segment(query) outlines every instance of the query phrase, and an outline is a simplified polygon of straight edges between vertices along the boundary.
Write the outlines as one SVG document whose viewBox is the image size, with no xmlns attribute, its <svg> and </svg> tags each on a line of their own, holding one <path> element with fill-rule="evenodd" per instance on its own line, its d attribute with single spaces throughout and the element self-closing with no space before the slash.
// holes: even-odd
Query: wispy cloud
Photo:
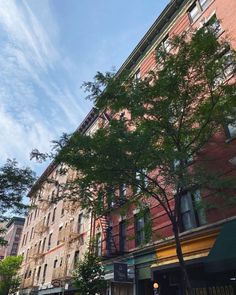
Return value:
<svg viewBox="0 0 236 295">
<path fill-rule="evenodd" d="M 70 71 L 73 64 L 68 58 L 63 61 L 63 55 L 58 48 L 57 37 L 59 30 L 55 22 L 53 24 L 53 31 L 47 30 L 47 26 L 53 23 L 53 16 L 50 14 L 50 23 L 44 23 L 40 22 L 34 12 L 26 1 L 14 0 L 0 0 L 0 67 L 1 71 L 0 88 L 0 161 L 3 162 L 8 157 L 17 157 L 20 162 L 26 163 L 31 149 L 35 147 L 45 151 L 50 148 L 50 141 L 59 135 L 63 131 L 73 130 L 88 111 L 89 105 L 79 102 L 78 84 L 72 79 L 66 79 L 71 75 Z M 49 14 L 48 6 L 46 13 Z"/>
</svg>

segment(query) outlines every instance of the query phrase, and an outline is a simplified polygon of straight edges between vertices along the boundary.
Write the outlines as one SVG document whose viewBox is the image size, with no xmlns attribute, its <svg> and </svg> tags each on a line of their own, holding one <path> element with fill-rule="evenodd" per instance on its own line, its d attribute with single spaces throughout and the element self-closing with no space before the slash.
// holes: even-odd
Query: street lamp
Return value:
<svg viewBox="0 0 236 295">
<path fill-rule="evenodd" d="M 159 295 L 159 284 L 156 282 L 154 282 L 153 285 L 153 291 L 154 295 Z"/>
</svg>

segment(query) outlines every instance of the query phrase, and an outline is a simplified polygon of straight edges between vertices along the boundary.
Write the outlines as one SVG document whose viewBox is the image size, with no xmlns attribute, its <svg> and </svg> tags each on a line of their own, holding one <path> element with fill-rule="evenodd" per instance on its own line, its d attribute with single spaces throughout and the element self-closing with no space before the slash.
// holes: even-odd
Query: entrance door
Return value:
<svg viewBox="0 0 236 295">
<path fill-rule="evenodd" d="M 114 283 L 112 286 L 112 294 L 110 295 L 133 295 L 133 285 L 131 284 L 120 284 Z"/>
</svg>

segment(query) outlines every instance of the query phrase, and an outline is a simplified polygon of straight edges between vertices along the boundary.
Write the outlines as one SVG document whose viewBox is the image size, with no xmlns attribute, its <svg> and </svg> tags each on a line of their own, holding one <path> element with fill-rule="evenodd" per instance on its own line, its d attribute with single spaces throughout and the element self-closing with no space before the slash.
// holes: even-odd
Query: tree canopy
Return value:
<svg viewBox="0 0 236 295">
<path fill-rule="evenodd" d="M 25 167 L 21 168 L 15 160 L 8 160 L 4 165 L 0 167 L 0 222 L 6 221 L 8 217 L 14 214 L 23 214 L 28 207 L 24 202 L 24 198 L 29 190 L 33 184 L 35 180 L 35 173 L 29 168 Z M 0 237 L 0 244 L 4 243 L 3 237 Z M 3 228 L 0 228 L 1 234 L 3 233 Z"/>
<path fill-rule="evenodd" d="M 5 260 L 0 261 L 0 295 L 4 295 L 9 294 L 9 292 L 13 293 L 17 291 L 20 285 L 20 278 L 17 274 L 20 268 L 23 259 L 22 256 L 9 256 L 4 259 Z"/>
<path fill-rule="evenodd" d="M 80 295 L 91 295 L 102 294 L 106 287 L 106 282 L 104 278 L 104 271 L 99 258 L 95 255 L 91 253 L 86 253 L 83 260 L 81 260 L 77 263 L 76 268 L 74 272 L 74 284 L 77 288 L 77 294 Z"/>
</svg>

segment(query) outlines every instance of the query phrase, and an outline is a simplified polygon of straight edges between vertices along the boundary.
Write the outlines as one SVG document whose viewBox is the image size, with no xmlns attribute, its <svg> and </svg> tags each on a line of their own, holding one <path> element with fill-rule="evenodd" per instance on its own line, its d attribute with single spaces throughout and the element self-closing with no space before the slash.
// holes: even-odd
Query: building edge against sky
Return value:
<svg viewBox="0 0 236 295">
<path fill-rule="evenodd" d="M 60 167 L 50 164 L 36 185 L 36 190 L 32 191 L 31 200 L 39 208 L 29 212 L 23 231 L 19 253 L 24 255 L 24 260 L 21 272 L 23 277 L 20 294 L 28 294 L 33 290 L 38 294 L 58 294 L 64 287 L 66 294 L 73 294 L 73 288 L 68 281 L 77 259 L 82 257 L 88 247 L 91 234 L 99 241 L 99 253 L 103 256 L 108 286 L 107 295 L 127 294 L 148 295 L 153 294 L 152 286 L 155 281 L 162 285 L 162 294 L 180 294 L 180 282 L 179 271 L 171 226 L 166 216 L 155 201 L 151 202 L 150 209 L 150 216 L 152 223 L 152 238 L 148 243 L 140 244 L 133 240 L 128 239 L 127 233 L 142 235 L 144 227 L 137 228 L 136 223 L 144 224 L 146 220 L 137 220 L 137 208 L 130 208 L 125 218 L 120 214 L 119 209 L 107 216 L 94 221 L 79 208 L 73 207 L 67 202 L 61 201 L 54 205 L 49 205 L 48 199 L 60 193 L 60 189 L 54 183 L 41 185 L 41 181 L 46 177 L 51 177 L 60 184 L 66 181 L 66 177 L 75 177 L 73 170 L 62 176 L 59 172 Z M 223 213 L 216 210 L 206 211 L 206 222 L 201 223 L 193 208 L 188 208 L 196 217 L 195 222 L 186 227 L 181 236 L 184 255 L 187 262 L 196 294 L 236 294 L 235 278 L 236 274 L 236 257 L 232 250 L 227 243 L 233 232 L 236 237 L 236 211 L 233 207 Z M 219 38 L 229 36 L 232 47 L 236 49 L 236 2 L 232 0 L 174 0 L 169 3 L 119 70 L 117 75 L 127 68 L 143 79 L 150 70 L 156 68 L 155 51 L 160 44 L 168 49 L 168 38 L 176 34 L 180 34 L 187 29 L 197 29 L 212 20 Z M 220 155 L 225 155 L 222 167 L 228 170 L 235 157 L 236 143 L 234 139 L 236 132 L 232 125 L 228 127 L 219 137 L 219 145 L 212 148 L 211 152 Z M 90 135 L 98 129 L 101 119 L 93 108 L 77 130 Z M 114 262 L 120 262 L 128 265 L 128 275 L 126 280 L 120 282 L 114 281 Z M 234 263 L 220 267 L 218 260 L 228 256 Z M 112 240 L 116 247 L 112 249 L 107 231 L 108 226 L 111 230 Z M 218 273 L 211 265 L 218 265 Z M 125 245 L 120 243 L 121 238 L 126 241 Z M 125 220 L 129 220 L 127 228 L 124 224 Z M 228 253 L 223 252 L 228 247 Z"/>
</svg>

